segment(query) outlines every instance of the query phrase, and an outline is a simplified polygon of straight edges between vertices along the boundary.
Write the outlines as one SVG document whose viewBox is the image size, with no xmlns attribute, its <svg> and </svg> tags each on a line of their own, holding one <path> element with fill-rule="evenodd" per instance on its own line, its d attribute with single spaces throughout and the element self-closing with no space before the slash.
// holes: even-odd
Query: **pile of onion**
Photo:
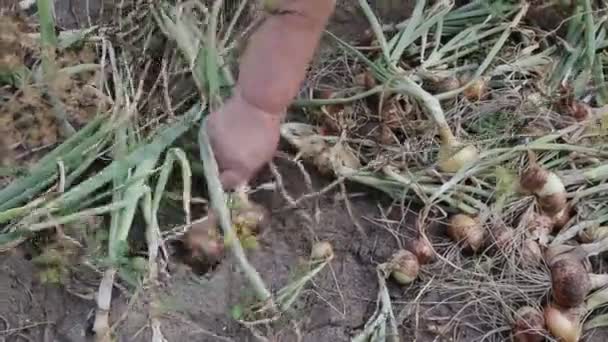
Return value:
<svg viewBox="0 0 608 342">
<path fill-rule="evenodd" d="M 448 224 L 447 232 L 449 237 L 454 241 L 461 244 L 465 250 L 476 252 L 483 247 L 485 238 L 485 233 L 484 229 L 477 218 L 474 218 L 464 214 L 459 214 L 452 216 Z"/>
</svg>

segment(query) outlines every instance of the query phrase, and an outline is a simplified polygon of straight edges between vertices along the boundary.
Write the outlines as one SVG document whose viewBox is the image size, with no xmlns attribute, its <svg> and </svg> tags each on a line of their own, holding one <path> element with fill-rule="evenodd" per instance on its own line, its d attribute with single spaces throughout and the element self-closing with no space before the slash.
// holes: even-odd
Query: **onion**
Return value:
<svg viewBox="0 0 608 342">
<path fill-rule="evenodd" d="M 503 225 L 499 226 L 495 226 L 490 243 L 491 244 L 495 245 L 498 249 L 503 250 L 507 249 L 513 242 L 514 235 L 514 231 L 510 228 Z"/>
<path fill-rule="evenodd" d="M 555 216 L 567 206 L 567 196 L 564 184 L 556 174 L 545 169 L 536 163 L 534 152 L 529 152 L 530 166 L 520 175 L 520 187 L 526 192 L 536 195 L 540 206 L 543 211 L 550 216 Z"/>
<path fill-rule="evenodd" d="M 550 265 L 551 271 L 551 277 L 553 297 L 556 303 L 561 306 L 569 308 L 581 305 L 584 301 L 587 295 L 592 289 L 593 284 L 589 275 L 582 262 L 573 257 L 561 257 Z"/>
<path fill-rule="evenodd" d="M 521 252 L 522 260 L 524 265 L 531 266 L 540 264 L 542 260 L 542 252 L 537 242 L 530 239 L 524 241 Z"/>
<path fill-rule="evenodd" d="M 419 264 L 427 264 L 431 262 L 435 259 L 435 253 L 433 248 L 429 241 L 424 237 L 420 237 L 408 243 L 408 248 L 417 258 Z"/>
<path fill-rule="evenodd" d="M 211 263 L 219 261 L 222 257 L 224 252 L 224 244 L 217 226 L 217 217 L 211 212 L 209 212 L 208 216 L 200 222 L 194 224 L 185 234 L 182 241 L 187 249 L 190 253 L 189 258 L 193 260 L 200 259 L 206 262 Z"/>
<path fill-rule="evenodd" d="M 478 220 L 469 216 L 462 214 L 458 214 L 453 216 L 450 220 L 447 231 L 448 234 L 451 239 L 459 243 L 463 243 L 465 248 L 475 252 L 482 247 L 484 240 L 484 231 Z"/>
<path fill-rule="evenodd" d="M 582 328 L 577 310 L 569 310 L 553 304 L 546 307 L 544 311 L 545 323 L 550 333 L 560 341 L 565 342 L 578 342 L 582 332 Z"/>
<path fill-rule="evenodd" d="M 584 243 L 591 243 L 595 241 L 599 241 L 607 237 L 608 237 L 608 226 L 593 226 L 579 232 L 578 235 L 579 240 Z"/>
<path fill-rule="evenodd" d="M 301 156 L 313 162 L 322 174 L 337 174 L 341 175 L 357 169 L 361 166 L 358 158 L 352 151 L 339 141 L 333 147 L 324 137 L 320 135 L 319 130 L 314 126 L 301 123 L 286 123 L 281 126 L 281 134 L 287 141 L 298 149 Z"/>
<path fill-rule="evenodd" d="M 390 273 L 394 280 L 401 285 L 406 285 L 411 283 L 417 278 L 419 270 L 419 263 L 416 256 L 411 252 L 403 249 L 396 252 L 392 257 L 388 265 Z"/>
<path fill-rule="evenodd" d="M 553 219 L 547 216 L 542 214 L 533 214 L 533 216 L 528 223 L 528 231 L 532 239 L 537 240 L 540 245 L 546 245 L 548 241 L 548 238 L 552 231 L 554 223 Z"/>
<path fill-rule="evenodd" d="M 515 342 L 541 342 L 545 340 L 544 332 L 545 330 L 545 320 L 541 311 L 529 306 L 526 306 L 519 309 L 515 314 L 516 319 L 513 328 L 513 338 Z"/>
<path fill-rule="evenodd" d="M 236 209 L 232 211 L 232 222 L 238 232 L 240 231 L 244 231 L 255 234 L 259 233 L 263 227 L 269 224 L 270 218 L 269 211 L 261 205 L 247 200 L 247 203 L 240 203 Z"/>
<path fill-rule="evenodd" d="M 573 211 L 574 211 L 571 205 L 567 204 L 566 206 L 553 217 L 554 224 L 553 228 L 553 232 L 557 232 L 561 230 L 570 220 L 573 215 Z"/>
<path fill-rule="evenodd" d="M 471 83 L 470 85 L 466 87 L 463 93 L 466 98 L 471 101 L 478 101 L 482 99 L 486 96 L 487 90 L 487 82 L 483 79 L 479 78 Z"/>
<path fill-rule="evenodd" d="M 329 260 L 333 258 L 334 254 L 332 244 L 326 241 L 322 241 L 314 244 L 311 251 L 311 259 L 316 260 Z"/>
<path fill-rule="evenodd" d="M 464 145 L 460 143 L 455 143 L 443 142 L 439 150 L 438 164 L 441 171 L 449 173 L 454 173 L 460 170 L 466 164 L 476 161 L 479 157 L 479 151 L 474 145 Z"/>
</svg>

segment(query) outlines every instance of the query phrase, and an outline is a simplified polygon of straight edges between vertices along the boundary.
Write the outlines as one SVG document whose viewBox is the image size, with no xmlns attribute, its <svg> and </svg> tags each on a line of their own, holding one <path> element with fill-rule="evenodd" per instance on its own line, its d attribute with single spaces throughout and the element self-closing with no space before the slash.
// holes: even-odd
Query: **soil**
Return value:
<svg viewBox="0 0 608 342">
<path fill-rule="evenodd" d="M 375 309 L 378 286 L 375 268 L 413 235 L 415 215 L 394 209 L 387 211 L 391 204 L 385 197 L 365 188 L 349 185 L 348 194 L 351 216 L 339 187 L 315 199 L 304 202 L 298 209 L 285 209 L 287 203 L 279 192 L 262 191 L 253 196 L 255 200 L 273 211 L 271 222 L 261 235 L 258 248 L 248 252 L 248 258 L 274 292 L 286 284 L 296 264 L 307 258 L 314 240 L 331 241 L 336 256 L 330 267 L 319 274 L 297 302 L 295 312 L 285 323 L 260 327 L 270 341 L 349 341 L 363 326 Z M 28 254 L 19 248 L 0 257 L 0 341 L 54 341 L 69 342 L 92 341 L 91 330 L 94 300 L 64 286 L 49 286 L 40 283 L 37 270 Z M 251 332 L 230 317 L 235 307 L 247 303 L 247 287 L 232 258 L 227 258 L 214 269 L 203 276 L 196 275 L 183 265 L 172 262 L 162 277 L 162 287 L 153 291 L 159 295 L 162 332 L 168 342 L 191 341 L 256 341 Z M 433 274 L 423 274 L 421 283 L 410 288 L 390 286 L 395 313 L 406 312 L 399 322 L 404 341 L 474 341 L 484 334 L 464 327 L 453 333 L 442 330 L 440 326 L 456 314 L 457 309 L 446 305 L 439 305 L 422 318 L 422 307 L 412 311 L 411 304 L 420 287 L 432 278 Z M 115 324 L 116 341 L 150 341 L 149 316 L 149 291 L 125 291 L 115 288 L 111 319 Z M 323 188 L 332 181 L 317 174 L 309 166 L 313 189 L 307 188 L 304 176 L 296 165 L 278 157 L 276 162 L 282 175 L 286 191 L 294 198 Z M 354 0 L 343 0 L 329 29 L 342 37 L 357 39 L 367 28 L 366 20 L 355 12 Z M 70 27 L 84 21 L 76 18 L 82 12 L 82 1 L 58 1 L 56 10 L 63 27 Z M 415 1 L 402 1 L 403 7 L 392 20 L 407 16 Z M 428 293 L 427 302 L 442 302 L 441 294 Z M 265 170 L 256 183 L 272 180 L 270 172 Z M 607 337 L 598 335 L 588 340 L 605 341 Z M 309 222 L 303 215 L 319 219 Z M 72 11 L 68 5 L 81 10 Z M 88 287 L 94 290 L 95 282 Z"/>
</svg>

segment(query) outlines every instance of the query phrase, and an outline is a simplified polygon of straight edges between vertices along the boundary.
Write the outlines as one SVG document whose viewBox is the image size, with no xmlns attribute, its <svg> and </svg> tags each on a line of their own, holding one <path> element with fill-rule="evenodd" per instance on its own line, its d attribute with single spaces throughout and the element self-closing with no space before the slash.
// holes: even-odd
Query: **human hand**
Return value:
<svg viewBox="0 0 608 342">
<path fill-rule="evenodd" d="M 220 180 L 225 190 L 232 190 L 238 186 L 246 184 L 264 165 L 271 160 L 278 145 L 281 113 L 268 113 L 247 102 L 237 88 L 235 94 L 218 110 L 210 114 L 207 123 L 207 133 L 218 164 L 220 175 Z"/>
</svg>

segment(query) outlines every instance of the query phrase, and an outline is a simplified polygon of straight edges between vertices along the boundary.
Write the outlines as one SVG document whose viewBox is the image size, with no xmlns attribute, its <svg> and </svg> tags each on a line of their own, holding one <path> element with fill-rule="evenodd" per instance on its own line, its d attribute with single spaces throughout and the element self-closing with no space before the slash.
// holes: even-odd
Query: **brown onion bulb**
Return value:
<svg viewBox="0 0 608 342">
<path fill-rule="evenodd" d="M 466 98 L 471 101 L 478 101 L 482 99 L 486 96 L 487 90 L 487 82 L 483 79 L 479 78 L 471 83 L 470 85 L 466 87 L 463 93 Z"/>
<path fill-rule="evenodd" d="M 407 250 L 398 250 L 392 257 L 389 263 L 389 269 L 392 277 L 395 281 L 401 285 L 405 285 L 409 284 L 414 281 L 417 277 L 419 272 L 419 263 L 416 256 L 411 252 Z"/>
<path fill-rule="evenodd" d="M 484 240 L 484 230 L 478 220 L 469 216 L 462 214 L 457 214 L 452 217 L 449 222 L 447 232 L 449 237 L 456 242 L 463 244 L 465 248 L 475 252 L 479 250 L 483 246 Z"/>
<path fill-rule="evenodd" d="M 311 259 L 316 260 L 329 260 L 333 258 L 334 254 L 332 244 L 326 241 L 322 241 L 314 244 L 311 251 Z"/>
<path fill-rule="evenodd" d="M 592 283 L 589 275 L 582 262 L 573 257 L 566 256 L 560 258 L 551 264 L 551 277 L 553 297 L 556 303 L 567 308 L 575 307 L 581 305 L 584 301 L 587 295 L 592 289 Z"/>
<path fill-rule="evenodd" d="M 557 232 L 561 230 L 569 221 L 571 218 L 573 214 L 573 208 L 569 205 L 567 204 L 564 208 L 553 217 L 554 224 L 553 228 L 553 232 Z"/>
<path fill-rule="evenodd" d="M 514 233 L 513 229 L 503 225 L 499 226 L 496 226 L 493 231 L 492 239 L 489 241 L 489 245 L 495 245 L 498 249 L 503 250 L 507 249 L 513 242 L 514 237 Z"/>
<path fill-rule="evenodd" d="M 526 306 L 519 309 L 515 314 L 516 319 L 513 328 L 513 338 L 515 342 L 541 342 L 545 340 L 544 332 L 545 330 L 545 320 L 543 314 L 538 309 L 528 306 Z"/>
<path fill-rule="evenodd" d="M 530 152 L 530 164 L 526 170 L 520 175 L 520 186 L 525 192 L 534 194 L 538 198 L 538 202 L 543 212 L 552 217 L 556 215 L 566 207 L 567 203 L 567 195 L 565 187 L 562 181 L 556 174 L 545 169 L 536 163 L 534 153 Z"/>
<path fill-rule="evenodd" d="M 529 222 L 528 221 L 527 229 L 531 238 L 538 241 L 540 245 L 546 245 L 548 241 L 548 238 L 551 233 L 553 229 L 554 222 L 552 218 L 546 215 L 540 214 L 533 214 L 533 215 Z"/>
<path fill-rule="evenodd" d="M 474 145 L 465 145 L 459 144 L 451 145 L 448 143 L 442 143 L 439 150 L 438 161 L 439 169 L 444 172 L 451 173 L 457 173 L 463 166 L 476 160 L 479 158 L 479 151 Z"/>
<path fill-rule="evenodd" d="M 433 248 L 428 239 L 422 237 L 410 241 L 407 246 L 410 251 L 417 257 L 419 264 L 427 264 L 431 262 L 435 259 L 435 253 Z"/>
<path fill-rule="evenodd" d="M 210 211 L 207 218 L 193 225 L 184 235 L 182 241 L 185 247 L 189 250 L 190 254 L 189 258 L 193 260 L 198 259 L 211 263 L 219 261 L 222 257 L 224 252 L 224 242 L 218 229 L 217 222 L 217 217 Z"/>
<path fill-rule="evenodd" d="M 582 327 L 576 310 L 569 310 L 553 304 L 547 306 L 544 311 L 545 323 L 550 333 L 560 341 L 565 342 L 575 342 L 579 341 L 582 331 Z"/>
<path fill-rule="evenodd" d="M 521 252 L 522 260 L 523 264 L 527 266 L 539 265 L 542 260 L 542 252 L 538 243 L 532 240 L 528 239 L 524 241 Z"/>
</svg>

